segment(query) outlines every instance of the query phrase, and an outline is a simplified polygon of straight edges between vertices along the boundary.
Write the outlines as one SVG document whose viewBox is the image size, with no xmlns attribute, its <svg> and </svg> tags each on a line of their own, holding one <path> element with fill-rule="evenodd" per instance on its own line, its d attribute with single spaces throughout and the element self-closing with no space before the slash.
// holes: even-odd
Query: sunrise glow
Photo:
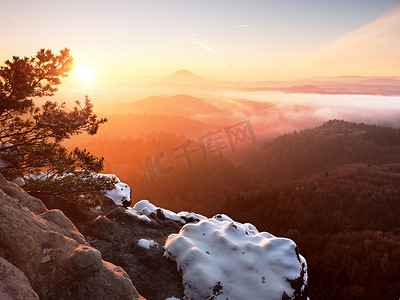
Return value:
<svg viewBox="0 0 400 300">
<path fill-rule="evenodd" d="M 306 299 L 319 300 L 356 299 L 400 299 L 400 0 L 306 0 L 298 1 L 260 0 L 157 0 L 137 1 L 76 0 L 70 1 L 28 0 L 0 1 L 0 212 L 0 299 L 96 299 L 119 300 L 156 299 L 226 300 Z"/>
<path fill-rule="evenodd" d="M 95 80 L 96 76 L 96 72 L 94 68 L 90 66 L 86 65 L 76 65 L 74 69 L 76 75 L 79 80 L 85 83 L 91 83 Z"/>
<path fill-rule="evenodd" d="M 2 28 L 9 26 L 13 30 L 3 30 L 0 34 L 1 40 L 16 41 L 11 48 L 11 42 L 0 46 L 0 56 L 3 61 L 11 56 L 32 53 L 41 47 L 49 47 L 56 51 L 69 46 L 76 61 L 88 61 L 98 69 L 107 70 L 107 76 L 111 79 L 125 80 L 135 78 L 165 76 L 181 69 L 186 69 L 208 78 L 219 80 L 279 80 L 298 79 L 315 76 L 338 76 L 349 75 L 372 76 L 398 76 L 400 68 L 398 56 L 400 46 L 399 31 L 400 9 L 398 1 L 391 0 L 366 2 L 360 0 L 332 2 L 308 0 L 304 2 L 256 1 L 250 5 L 241 1 L 222 1 L 218 3 L 208 0 L 200 5 L 195 2 L 169 1 L 153 1 L 140 2 L 122 1 L 117 5 L 99 5 L 94 0 L 48 6 L 27 1 L 23 7 L 12 1 L 2 8 L 3 15 L 0 21 Z M 28 24 L 34 23 L 41 28 L 47 28 L 47 34 L 33 37 L 27 35 L 29 28 L 21 25 L 23 19 Z M 84 82 L 94 81 L 94 71 L 84 70 L 78 77 Z M 73 17 L 68 19 L 57 18 L 59 10 Z M 41 15 L 47 18 L 37 18 Z"/>
</svg>

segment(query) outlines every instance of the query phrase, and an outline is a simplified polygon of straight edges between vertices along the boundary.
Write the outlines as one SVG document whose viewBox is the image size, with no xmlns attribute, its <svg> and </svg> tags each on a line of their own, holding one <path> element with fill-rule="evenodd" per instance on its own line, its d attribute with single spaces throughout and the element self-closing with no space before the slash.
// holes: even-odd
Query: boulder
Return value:
<svg viewBox="0 0 400 300">
<path fill-rule="evenodd" d="M 100 252 L 92 247 L 83 245 L 79 245 L 72 253 L 69 258 L 69 262 L 66 268 L 66 276 L 59 277 L 58 279 L 51 282 L 46 295 L 46 299 L 60 299 L 60 294 L 65 299 L 140 299 L 135 289 L 133 289 L 132 283 L 128 275 L 122 268 L 102 260 Z"/>
<path fill-rule="evenodd" d="M 18 198 L 18 203 L 22 206 L 26 207 L 27 208 L 34 213 L 42 213 L 47 211 L 46 207 L 45 206 L 42 202 L 41 200 L 32 197 L 21 189 L 19 186 L 14 183 L 7 181 L 0 173 L 0 186 L 3 192 L 4 193 L 13 198 Z"/>
<path fill-rule="evenodd" d="M 0 299 L 5 300 L 38 300 L 39 298 L 35 291 L 32 288 L 28 280 L 23 272 L 0 256 Z"/>
<path fill-rule="evenodd" d="M 91 223 L 93 219 L 97 218 L 100 214 L 100 211 L 92 208 L 87 208 L 79 206 L 78 204 L 65 198 L 61 196 L 55 195 L 51 195 L 43 193 L 32 193 L 31 195 L 41 200 L 45 204 L 46 208 L 50 210 L 57 209 L 61 210 L 65 215 L 78 229 L 82 233 L 84 233 L 87 225 Z M 115 205 L 112 206 L 115 208 Z"/>
<path fill-rule="evenodd" d="M 72 223 L 58 210 L 48 210 L 40 200 L 29 195 L 14 183 L 7 182 L 0 174 L 0 256 L 17 268 L 24 274 L 31 287 L 41 299 L 139 299 L 139 296 L 129 277 L 121 268 L 102 260 L 101 254 L 90 246 Z M 23 278 L 17 271 L 17 275 L 23 282 Z"/>
</svg>

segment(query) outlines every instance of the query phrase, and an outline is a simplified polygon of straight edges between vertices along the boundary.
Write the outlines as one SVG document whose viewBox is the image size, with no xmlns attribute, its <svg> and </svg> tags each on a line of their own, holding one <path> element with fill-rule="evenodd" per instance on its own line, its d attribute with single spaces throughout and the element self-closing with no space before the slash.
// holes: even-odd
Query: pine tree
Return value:
<svg viewBox="0 0 400 300">
<path fill-rule="evenodd" d="M 85 150 L 76 149 L 69 151 L 60 144 L 63 140 L 84 132 L 93 135 L 97 133 L 99 126 L 107 121 L 105 118 L 98 118 L 93 111 L 93 106 L 87 95 L 83 105 L 78 100 L 73 110 L 67 110 L 65 103 L 60 104 L 55 101 L 47 101 L 41 106 L 35 105 L 35 100 L 42 97 L 53 96 L 61 82 L 61 78 L 67 76 L 73 65 L 73 60 L 68 49 L 62 49 L 58 55 L 49 50 L 41 49 L 35 56 L 28 58 L 15 56 L 0 67 L 0 172 L 9 180 L 24 176 L 26 182 L 25 189 L 30 192 L 39 192 L 62 195 L 83 205 L 92 206 L 99 204 L 99 197 L 107 190 L 114 188 L 115 184 L 113 180 L 93 175 L 103 170 L 103 158 L 98 158 L 92 155 Z"/>
</svg>

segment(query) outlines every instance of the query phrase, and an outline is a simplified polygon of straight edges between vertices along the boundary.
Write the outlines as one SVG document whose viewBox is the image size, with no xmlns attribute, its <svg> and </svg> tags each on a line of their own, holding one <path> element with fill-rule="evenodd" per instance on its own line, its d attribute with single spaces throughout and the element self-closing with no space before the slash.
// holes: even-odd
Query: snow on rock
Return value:
<svg viewBox="0 0 400 300">
<path fill-rule="evenodd" d="M 131 191 L 130 187 L 126 184 L 121 182 L 117 176 L 113 174 L 97 174 L 91 175 L 95 178 L 107 177 L 105 178 L 115 179 L 116 184 L 114 190 L 109 190 L 105 192 L 104 196 L 107 197 L 113 201 L 115 205 L 123 206 L 127 207 L 132 203 L 131 198 Z M 49 172 L 42 172 L 35 174 L 31 174 L 25 175 L 25 179 L 30 180 L 28 179 L 37 180 L 45 180 L 53 173 Z M 74 175 L 71 173 L 66 173 L 60 177 Z"/>
<path fill-rule="evenodd" d="M 47 179 L 49 175 L 54 174 L 50 172 L 38 172 L 40 173 L 32 174 L 28 174 L 24 176 L 24 179 L 27 180 L 43 180 L 43 181 Z"/>
<path fill-rule="evenodd" d="M 173 212 L 166 209 L 162 209 L 154 205 L 147 200 L 144 200 L 140 201 L 134 205 L 133 210 L 135 210 L 140 213 L 149 217 L 152 213 L 157 214 L 157 210 L 161 210 L 166 218 L 169 219 L 176 221 L 181 221 L 179 222 L 185 223 L 185 222 L 180 216 Z"/>
<path fill-rule="evenodd" d="M 147 200 L 141 200 L 134 205 L 133 208 L 128 208 L 128 211 L 147 216 L 151 216 L 151 214 L 155 214 L 160 213 L 167 219 L 178 221 L 184 224 L 188 222 L 196 222 L 207 218 L 201 215 L 193 213 L 185 212 L 176 213 L 169 210 L 157 207 L 151 203 Z"/>
<path fill-rule="evenodd" d="M 178 268 L 182 271 L 185 296 L 189 299 L 227 299 L 231 300 L 254 299 L 295 299 L 303 295 L 307 280 L 307 267 L 305 259 L 298 254 L 296 244 L 287 238 L 278 238 L 266 232 L 258 232 L 256 227 L 248 223 L 242 224 L 234 221 L 226 215 L 218 215 L 210 219 L 203 219 L 197 223 L 192 223 L 184 225 L 178 234 L 172 234 L 167 238 L 164 255 L 176 261 Z"/>
<path fill-rule="evenodd" d="M 178 213 L 177 214 L 177 215 L 184 219 L 188 223 L 193 222 L 197 222 L 204 219 L 206 219 L 208 218 L 202 215 L 190 212 L 183 211 Z"/>
<path fill-rule="evenodd" d="M 150 247 L 157 247 L 158 245 L 158 243 L 153 240 L 149 239 L 141 239 L 138 241 L 138 245 L 143 248 L 148 249 L 150 249 Z"/>
<path fill-rule="evenodd" d="M 116 180 L 116 184 L 114 189 L 107 192 L 103 195 L 113 200 L 113 202 L 117 205 L 123 206 L 127 206 L 132 203 L 131 202 L 131 191 L 130 187 L 126 184 L 121 182 L 119 178 L 116 175 L 112 174 L 97 174 L 98 177 L 104 177 Z"/>
<path fill-rule="evenodd" d="M 130 207 L 129 206 L 126 210 L 126 213 L 139 219 L 143 221 L 150 222 L 151 222 L 151 219 L 146 215 L 138 213 L 138 212 Z"/>
</svg>

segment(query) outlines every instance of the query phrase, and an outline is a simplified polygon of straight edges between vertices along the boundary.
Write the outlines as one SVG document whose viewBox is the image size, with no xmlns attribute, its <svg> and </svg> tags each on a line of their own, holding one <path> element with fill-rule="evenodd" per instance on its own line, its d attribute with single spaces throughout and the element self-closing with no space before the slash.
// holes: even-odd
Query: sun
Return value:
<svg viewBox="0 0 400 300">
<path fill-rule="evenodd" d="M 94 81 L 96 77 L 96 73 L 94 68 L 90 66 L 86 65 L 76 65 L 75 68 L 75 72 L 79 80 L 86 83 L 90 83 Z"/>
</svg>

